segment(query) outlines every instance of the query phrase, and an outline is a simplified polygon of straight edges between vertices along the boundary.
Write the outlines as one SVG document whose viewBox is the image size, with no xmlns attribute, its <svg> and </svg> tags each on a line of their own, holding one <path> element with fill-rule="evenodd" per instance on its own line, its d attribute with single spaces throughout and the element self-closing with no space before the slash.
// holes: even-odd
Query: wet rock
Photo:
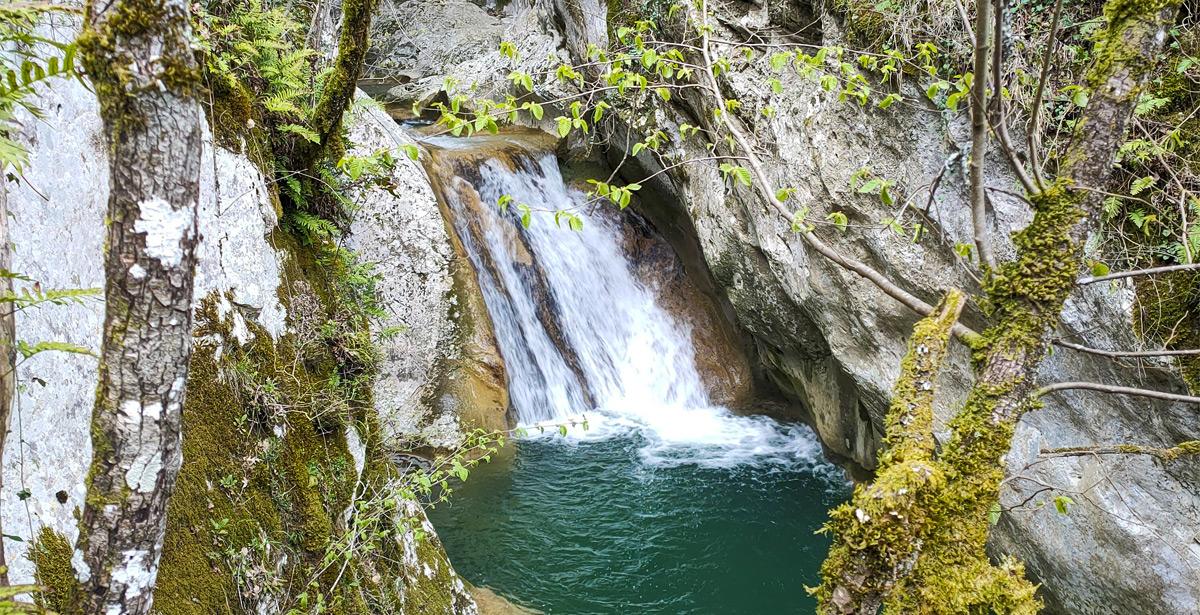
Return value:
<svg viewBox="0 0 1200 615">
<path fill-rule="evenodd" d="M 697 367 L 711 402 L 739 409 L 749 405 L 753 397 L 753 374 L 747 354 L 747 347 L 739 332 L 725 313 L 718 298 L 705 292 L 697 278 L 706 272 L 690 273 L 672 246 L 640 215 L 631 210 L 621 213 L 605 203 L 602 209 L 619 222 L 624 240 L 624 247 L 634 274 L 655 296 L 659 305 L 690 331 Z"/>
<path fill-rule="evenodd" d="M 366 155 L 385 148 L 397 153 L 398 162 L 392 178 L 397 187 L 391 193 L 377 189 L 360 195 L 348 242 L 363 261 L 373 263 L 380 278 L 377 288 L 388 316 L 377 324 L 380 331 L 397 331 L 379 343 L 383 355 L 374 395 L 383 423 L 398 448 L 454 448 L 466 429 L 506 429 L 511 426 L 504 368 L 477 283 L 446 224 L 423 167 L 400 153 L 401 146 L 415 143 L 384 111 L 367 107 L 351 121 L 350 132 L 357 154 Z"/>
</svg>

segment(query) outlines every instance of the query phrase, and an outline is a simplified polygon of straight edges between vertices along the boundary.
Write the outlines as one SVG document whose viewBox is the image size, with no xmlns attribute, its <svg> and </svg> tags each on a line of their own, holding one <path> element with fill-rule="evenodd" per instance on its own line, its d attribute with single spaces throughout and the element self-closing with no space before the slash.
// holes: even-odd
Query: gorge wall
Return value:
<svg viewBox="0 0 1200 615">
<path fill-rule="evenodd" d="M 1200 437 L 1200 417 L 1182 405 L 1082 392 L 1063 392 L 1023 418 L 1006 461 L 1009 475 L 1000 498 L 1005 510 L 993 535 L 993 549 L 1022 557 L 1053 613 L 1193 612 L 1200 601 L 1200 470 L 1195 461 L 1160 462 L 1145 456 L 1110 458 L 1038 458 L 1043 448 L 1128 443 L 1161 447 Z M 752 337 L 759 366 L 814 426 L 830 452 L 866 470 L 874 465 L 889 395 L 915 316 L 866 282 L 813 253 L 747 189 L 724 180 L 715 160 L 670 168 L 647 186 L 669 198 L 668 205 L 642 208 L 655 225 L 687 229 L 741 326 Z M 796 189 L 791 206 L 843 212 L 851 224 L 871 224 L 890 214 L 877 198 L 851 189 L 850 176 L 863 167 L 902 186 L 926 186 L 945 169 L 941 187 L 929 207 L 925 240 L 918 244 L 884 229 L 828 236 L 835 248 L 863 260 L 930 304 L 948 287 L 978 288 L 973 274 L 954 255 L 955 244 L 972 242 L 961 153 L 969 140 L 964 116 L 922 106 L 919 92 L 906 98 L 917 102 L 884 110 L 847 105 L 811 81 L 785 74 L 780 94 L 771 95 L 766 70 L 729 53 L 735 69 L 722 81 L 728 97 L 742 102 L 739 117 L 756 137 L 773 181 Z M 579 61 L 588 43 L 603 44 L 608 34 L 607 9 L 647 8 L 637 2 L 513 2 L 498 10 L 460 0 L 394 1 L 384 3 L 376 32 L 373 66 L 404 67 L 404 82 L 379 85 L 379 95 L 402 104 L 436 99 L 447 77 L 476 96 L 515 94 L 505 77 L 515 64 L 497 51 L 501 40 L 515 43 L 521 55 L 516 67 L 532 75 L 551 75 L 558 62 Z M 1085 286 L 1068 303 L 1060 336 L 1098 348 L 1133 348 L 1139 345 L 1130 325 L 1133 290 L 1128 283 Z M 808 24 L 805 39 L 823 45 L 843 42 L 838 17 L 803 3 L 774 1 L 715 3 L 718 37 L 733 41 L 747 30 L 796 32 L 796 24 Z M 1040 379 L 1130 383 L 1163 390 L 1185 390 L 1169 365 L 1153 361 L 1130 365 L 1059 349 L 1043 364 Z M 679 94 L 633 125 L 608 124 L 609 143 L 632 143 L 661 129 L 671 141 L 659 152 L 682 159 L 705 157 L 704 148 L 678 138 L 680 123 L 712 127 L 707 110 L 720 102 L 700 100 L 694 92 Z M 964 399 L 970 376 L 969 354 L 960 347 L 942 376 L 937 418 L 944 423 Z M 1028 222 L 1032 214 L 1020 199 L 994 193 L 987 223 L 1000 239 Z M 661 169 L 652 154 L 642 153 L 623 179 L 632 182 Z M 591 152 L 573 140 L 560 146 L 564 155 L 624 155 L 623 147 Z M 547 101 L 570 90 L 559 81 L 547 78 L 536 90 Z M 1067 493 L 1076 503 L 1066 515 L 1055 512 L 1052 498 Z M 988 185 L 1012 187 L 1014 178 L 997 171 Z M 982 314 L 972 305 L 964 315 L 966 325 L 979 326 Z M 991 152 L 991 169 L 1006 168 L 998 152 Z M 540 127 L 553 131 L 550 110 Z M 1007 241 L 998 247 L 1002 256 L 1013 250 Z M 769 103 L 775 114 L 759 113 Z"/>
<path fill-rule="evenodd" d="M 400 155 L 389 180 L 394 190 L 369 185 L 348 196 L 359 206 L 350 243 L 365 261 L 379 262 L 376 284 L 389 317 L 374 324 L 377 333 L 394 330 L 377 351 L 347 317 L 339 283 L 309 248 L 283 229 L 277 189 L 240 145 L 206 133 L 202 164 L 195 345 L 184 410 L 183 465 L 170 508 L 154 608 L 161 613 L 218 613 L 234 602 L 247 611 L 276 612 L 294 603 L 301 588 L 331 592 L 348 612 L 475 613 L 475 602 L 452 568 L 420 506 L 392 499 L 391 452 L 454 447 L 468 426 L 505 427 L 509 422 L 503 375 L 485 314 L 471 313 L 473 287 L 464 275 L 421 165 Z M 46 352 L 19 364 L 19 394 L 2 463 L 4 491 L 0 509 L 7 537 L 3 543 L 13 582 L 48 584 L 47 605 L 69 612 L 72 551 L 92 457 L 91 420 L 98 365 L 94 356 Z M 14 269 L 45 288 L 100 288 L 104 284 L 102 258 L 109 173 L 95 95 L 80 83 L 62 80 L 41 88 L 34 102 L 46 115 L 39 119 L 23 114 L 19 139 L 29 149 L 29 165 L 7 191 Z M 17 338 L 26 342 L 55 341 L 98 351 L 104 306 L 101 294 L 77 303 L 44 306 L 17 314 Z M 321 576 L 321 562 L 368 509 L 394 528 L 378 546 L 378 556 L 356 557 L 343 586 L 369 587 L 370 605 Z M 347 124 L 357 152 L 394 151 L 413 142 L 384 112 L 364 103 Z M 49 24 L 49 34 L 66 41 L 78 30 L 76 22 Z M 356 386 L 358 374 L 378 370 L 369 391 Z M 475 414 L 461 422 L 459 409 L 469 405 Z"/>
</svg>

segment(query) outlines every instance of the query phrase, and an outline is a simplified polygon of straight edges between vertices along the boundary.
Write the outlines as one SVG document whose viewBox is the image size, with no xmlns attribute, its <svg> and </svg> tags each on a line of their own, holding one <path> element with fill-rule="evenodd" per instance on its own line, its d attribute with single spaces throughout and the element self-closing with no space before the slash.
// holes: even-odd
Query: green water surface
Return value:
<svg viewBox="0 0 1200 615">
<path fill-rule="evenodd" d="M 847 498 L 850 491 L 840 472 L 819 459 L 744 461 L 732 467 L 704 467 L 692 464 L 669 467 L 643 460 L 645 437 L 635 430 L 609 439 L 575 441 L 545 438 L 512 442 L 513 458 L 479 467 L 451 498 L 430 516 L 458 572 L 473 584 L 487 586 L 518 604 L 555 614 L 746 614 L 813 613 L 815 603 L 805 594 L 804 585 L 814 585 L 829 542 L 814 533 L 824 521 L 827 508 Z"/>
</svg>

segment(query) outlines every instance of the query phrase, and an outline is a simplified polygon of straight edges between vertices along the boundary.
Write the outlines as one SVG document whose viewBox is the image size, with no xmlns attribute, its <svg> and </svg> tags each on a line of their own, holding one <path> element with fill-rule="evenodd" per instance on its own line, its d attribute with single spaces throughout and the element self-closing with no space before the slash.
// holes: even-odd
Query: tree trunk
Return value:
<svg viewBox="0 0 1200 615">
<path fill-rule="evenodd" d="M 1031 613 L 1041 608 L 1020 564 L 1009 559 L 992 566 L 985 549 L 992 507 L 997 504 L 1004 471 L 1001 460 L 1010 448 L 1013 430 L 1022 413 L 1035 407 L 1035 375 L 1047 352 L 1049 335 L 1058 327 L 1064 303 L 1077 284 L 1084 241 L 1098 216 L 1103 195 L 1088 188 L 1103 188 L 1112 171 L 1112 164 L 1141 88 L 1148 79 L 1180 4 L 1179 0 L 1159 0 L 1138 4 L 1132 0 L 1110 0 L 1105 8 L 1107 24 L 1096 43 L 1086 83 L 1093 95 L 1076 128 L 1056 181 L 1030 198 L 1036 212 L 1032 223 L 1014 236 L 1016 259 L 986 271 L 984 304 L 992 324 L 973 345 L 977 362 L 976 379 L 963 410 L 949 423 L 952 435 L 935 461 L 918 458 L 918 465 L 894 463 L 907 458 L 917 434 L 905 433 L 905 442 L 895 441 L 889 426 L 889 449 L 881 459 L 881 471 L 873 485 L 857 488 L 852 502 L 833 511 L 828 527 L 835 539 L 822 570 L 823 584 L 816 592 L 824 614 L 875 613 L 881 603 L 891 613 L 940 613 L 965 612 Z M 914 385 L 906 371 L 896 391 Z M 913 475 L 927 478 L 914 483 Z"/>
<path fill-rule="evenodd" d="M 341 30 L 338 40 L 337 54 L 333 62 L 332 71 L 325 84 L 310 121 L 311 127 L 319 137 L 316 143 L 301 138 L 294 141 L 290 171 L 307 171 L 315 165 L 331 143 L 340 133 L 344 114 L 354 97 L 368 48 L 371 23 L 377 0 L 342 0 Z"/>
<path fill-rule="evenodd" d="M 181 462 L 181 415 L 190 350 L 202 135 L 202 112 L 195 95 L 200 73 L 193 53 L 187 4 L 182 0 L 116 0 L 111 3 L 88 3 L 80 46 L 84 63 L 99 100 L 109 148 L 110 184 L 107 243 L 105 252 L 106 310 L 92 428 L 93 459 L 78 546 L 85 566 L 76 571 L 84 588 L 85 613 L 149 613 L 165 528 L 166 508 Z"/>
</svg>

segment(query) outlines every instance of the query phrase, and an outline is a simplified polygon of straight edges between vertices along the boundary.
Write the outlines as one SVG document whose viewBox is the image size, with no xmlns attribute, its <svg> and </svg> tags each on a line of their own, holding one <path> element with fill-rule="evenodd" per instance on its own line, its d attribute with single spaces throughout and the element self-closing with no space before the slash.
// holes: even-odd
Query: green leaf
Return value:
<svg viewBox="0 0 1200 615">
<path fill-rule="evenodd" d="M 1000 519 L 1002 512 L 1001 506 L 998 502 L 994 502 L 990 508 L 988 514 L 989 524 L 993 526 L 997 525 Z"/>
<path fill-rule="evenodd" d="M 805 220 L 810 210 L 807 206 L 795 212 L 792 217 L 792 231 L 797 233 L 804 232 L 810 232 L 812 229 L 811 225 L 806 224 Z"/>
<path fill-rule="evenodd" d="M 569 227 L 572 231 L 581 232 L 583 229 L 583 223 L 581 218 L 577 215 L 571 214 L 568 218 L 568 223 Z"/>
<path fill-rule="evenodd" d="M 320 144 L 320 137 L 318 133 L 304 126 L 296 124 L 286 124 L 279 127 L 279 130 L 296 135 L 315 144 Z"/>
<path fill-rule="evenodd" d="M 599 122 L 603 117 L 606 110 L 610 108 L 610 106 L 608 103 L 601 101 L 596 106 L 594 110 L 592 120 L 594 124 Z"/>
<path fill-rule="evenodd" d="M 1090 264 L 1090 270 L 1093 276 L 1098 277 L 1108 275 L 1112 269 L 1104 263 L 1099 261 L 1092 261 Z"/>
<path fill-rule="evenodd" d="M 727 163 L 720 164 L 719 170 L 727 177 L 732 176 L 738 182 L 748 187 L 752 185 L 752 177 L 749 170 L 739 165 L 734 165 Z"/>
<path fill-rule="evenodd" d="M 781 202 L 786 202 L 789 198 L 795 194 L 795 188 L 782 188 L 777 191 L 775 195 L 777 200 Z"/>
<path fill-rule="evenodd" d="M 841 231 L 845 231 L 848 225 L 848 218 L 844 213 L 835 211 L 827 214 L 826 219 L 834 224 Z"/>
<path fill-rule="evenodd" d="M 772 69 L 777 72 L 781 71 L 788 64 L 792 57 L 792 54 L 788 52 L 776 52 L 770 56 L 770 65 Z"/>
<path fill-rule="evenodd" d="M 564 424 L 560 424 L 558 430 L 560 435 L 564 437 L 568 435 L 568 430 L 566 425 Z"/>
<path fill-rule="evenodd" d="M 940 80 L 930 85 L 926 91 L 927 97 L 932 100 L 936 99 L 939 94 L 950 87 L 950 83 L 944 80 Z"/>
<path fill-rule="evenodd" d="M 894 204 L 894 200 L 886 184 L 884 184 L 879 192 L 879 196 L 882 203 L 887 206 L 891 206 Z"/>
<path fill-rule="evenodd" d="M 783 86 L 780 80 L 776 78 L 771 78 L 769 82 L 772 92 L 776 94 L 781 94 L 783 91 Z"/>
<path fill-rule="evenodd" d="M 952 111 L 957 111 L 958 105 L 961 100 L 967 93 L 959 91 L 951 94 L 946 98 L 945 104 L 946 108 Z"/>
<path fill-rule="evenodd" d="M 571 132 L 571 119 L 563 116 L 556 117 L 557 127 L 557 133 L 560 138 L 566 137 Z"/>
<path fill-rule="evenodd" d="M 525 104 L 527 109 L 533 117 L 536 120 L 540 121 L 543 117 L 544 112 L 543 108 L 540 104 L 533 102 L 529 102 Z"/>
<path fill-rule="evenodd" d="M 520 214 L 520 222 L 524 228 L 529 228 L 531 221 L 531 209 L 527 204 L 520 203 L 516 206 Z"/>
<path fill-rule="evenodd" d="M 1072 103 L 1076 106 L 1082 108 L 1087 108 L 1089 97 L 1088 91 L 1081 89 L 1075 91 L 1072 97 Z"/>
<path fill-rule="evenodd" d="M 879 191 L 884 182 L 878 178 L 873 178 L 863 183 L 857 190 L 858 193 L 863 194 L 873 194 Z"/>
<path fill-rule="evenodd" d="M 1076 503 L 1069 497 L 1064 495 L 1059 495 L 1054 498 L 1055 507 L 1058 513 L 1064 515 L 1068 514 L 1068 507 Z"/>
<path fill-rule="evenodd" d="M 416 145 L 412 144 L 405 144 L 401 146 L 402 151 L 411 159 L 409 160 L 417 161 L 419 157 L 419 149 Z"/>
<path fill-rule="evenodd" d="M 517 48 L 513 43 L 506 41 L 502 41 L 499 46 L 500 52 L 503 56 L 513 60 L 517 59 L 519 54 Z"/>
<path fill-rule="evenodd" d="M 665 102 L 669 102 L 671 98 L 671 93 L 668 88 L 660 87 L 655 89 L 655 93 Z"/>
<path fill-rule="evenodd" d="M 877 107 L 881 109 L 886 109 L 893 105 L 894 103 L 902 100 L 902 97 L 898 94 L 893 93 L 889 94 L 877 104 Z"/>
<path fill-rule="evenodd" d="M 513 198 L 511 195 L 505 194 L 499 197 L 498 201 L 498 205 L 501 213 L 505 213 L 507 211 L 508 205 L 512 202 Z"/>
<path fill-rule="evenodd" d="M 1157 178 L 1153 176 L 1146 176 L 1136 180 L 1131 184 L 1130 193 L 1132 196 L 1136 196 L 1152 186 L 1157 180 Z"/>
<path fill-rule="evenodd" d="M 658 53 L 653 49 L 646 49 L 641 56 L 641 62 L 644 67 L 648 69 L 653 67 L 658 61 Z"/>
</svg>

